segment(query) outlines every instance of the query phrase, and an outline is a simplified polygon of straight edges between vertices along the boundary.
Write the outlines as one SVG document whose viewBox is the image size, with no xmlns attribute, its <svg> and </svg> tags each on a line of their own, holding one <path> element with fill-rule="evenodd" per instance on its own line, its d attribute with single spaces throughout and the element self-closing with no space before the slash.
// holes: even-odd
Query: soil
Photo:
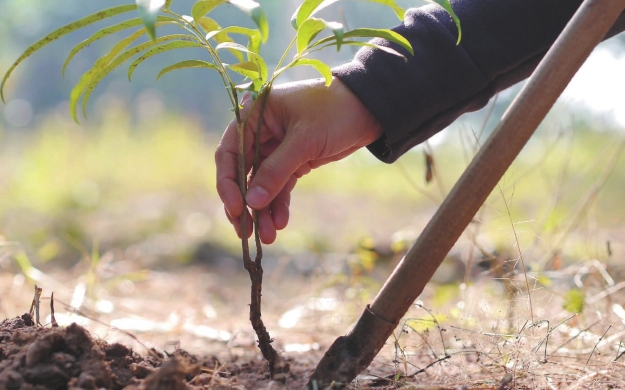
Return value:
<svg viewBox="0 0 625 390">
<path fill-rule="evenodd" d="M 88 331 L 75 323 L 65 327 L 36 327 L 30 315 L 26 313 L 20 317 L 4 320 L 0 325 L 0 389 L 14 390 L 91 389 L 172 389 L 214 389 L 285 388 L 282 384 L 269 382 L 266 364 L 259 361 L 231 362 L 223 364 L 215 357 L 199 358 L 180 349 L 169 355 L 152 350 L 148 356 L 143 357 L 128 347 L 118 343 L 109 344 L 105 341 L 92 338 Z M 305 375 L 301 375 L 301 380 L 289 380 L 290 388 L 303 388 Z M 296 363 L 293 368 L 299 370 Z"/>
</svg>

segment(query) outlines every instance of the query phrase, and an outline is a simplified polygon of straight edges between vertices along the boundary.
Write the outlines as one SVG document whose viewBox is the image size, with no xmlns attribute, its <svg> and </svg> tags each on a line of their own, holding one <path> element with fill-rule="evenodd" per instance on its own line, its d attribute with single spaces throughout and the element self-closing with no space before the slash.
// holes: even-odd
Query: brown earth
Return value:
<svg viewBox="0 0 625 390">
<path fill-rule="evenodd" d="M 36 327 L 30 315 L 26 313 L 20 317 L 4 320 L 0 325 L 0 388 L 10 390 L 95 389 L 217 389 L 240 389 L 257 388 L 268 381 L 268 373 L 264 363 L 258 361 L 238 362 L 234 361 L 223 364 L 215 357 L 199 358 L 180 349 L 171 354 L 164 354 L 151 349 L 149 356 L 143 357 L 126 346 L 92 338 L 88 331 L 75 323 L 66 327 Z M 303 388 L 303 377 L 299 380 L 289 380 L 291 388 Z M 273 388 L 284 388 L 277 384 Z M 295 370 L 300 370 L 295 364 Z"/>
</svg>

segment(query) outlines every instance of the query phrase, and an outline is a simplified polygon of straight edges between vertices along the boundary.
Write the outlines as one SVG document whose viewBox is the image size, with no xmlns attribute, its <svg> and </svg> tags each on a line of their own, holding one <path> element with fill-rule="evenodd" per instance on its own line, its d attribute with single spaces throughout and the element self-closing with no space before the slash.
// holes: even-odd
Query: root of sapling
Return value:
<svg viewBox="0 0 625 390">
<path fill-rule="evenodd" d="M 253 211 L 253 222 L 255 235 L 256 255 L 254 260 L 251 259 L 248 241 L 246 235 L 248 223 L 248 212 L 243 212 L 240 217 L 242 250 L 244 267 L 249 272 L 251 283 L 250 321 L 258 339 L 258 346 L 263 356 L 267 360 L 272 379 L 284 382 L 290 370 L 290 366 L 271 345 L 273 341 L 268 332 L 262 320 L 261 309 L 262 285 L 263 270 L 262 265 L 262 245 L 260 239 L 258 227 L 258 216 L 256 211 Z M 239 185 L 246 209 L 245 197 L 247 190 L 247 181 L 244 146 L 245 142 L 244 133 L 245 123 L 238 118 L 239 122 L 237 127 L 238 137 L 238 171 Z M 263 114 L 270 89 L 266 88 L 259 96 L 262 102 L 259 120 L 255 138 L 255 150 L 252 175 L 256 173 L 258 166 L 258 160 L 260 141 L 260 132 Z"/>
</svg>

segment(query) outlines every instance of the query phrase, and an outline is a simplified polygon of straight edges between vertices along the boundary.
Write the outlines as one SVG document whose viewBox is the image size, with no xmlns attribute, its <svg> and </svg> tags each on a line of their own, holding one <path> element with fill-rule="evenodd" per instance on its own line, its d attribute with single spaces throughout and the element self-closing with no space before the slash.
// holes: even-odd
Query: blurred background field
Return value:
<svg viewBox="0 0 625 390">
<path fill-rule="evenodd" d="M 136 342 L 108 325 L 133 333 L 144 344 L 168 349 L 173 343 L 198 353 L 253 354 L 253 336 L 247 320 L 248 284 L 239 259 L 239 243 L 224 214 L 215 190 L 213 152 L 230 115 L 217 76 L 193 70 L 153 81 L 157 71 L 175 60 L 165 57 L 146 63 L 129 84 L 124 71 L 116 72 L 96 93 L 80 126 L 70 119 L 67 100 L 72 84 L 111 43 L 97 44 L 70 65 L 64 81 L 59 74 L 65 54 L 90 32 L 60 40 L 26 62 L 8 85 L 7 102 L 0 110 L 0 316 L 13 317 L 29 310 L 33 283 L 44 287 L 44 296 L 54 290 L 61 322 L 81 321 L 99 336 Z M 616 335 L 624 330 L 625 315 L 612 305 L 625 304 L 625 297 L 618 287 L 625 273 L 622 261 L 625 254 L 625 162 L 620 156 L 624 144 L 625 82 L 622 36 L 600 47 L 534 136 L 454 249 L 421 300 L 445 326 L 505 333 L 529 318 L 526 284 L 534 295 L 533 318 L 562 322 L 571 314 L 581 314 L 569 326 L 599 335 L 611 324 Z M 334 337 L 345 332 L 384 281 L 410 242 L 416 238 L 521 86 L 517 86 L 499 96 L 480 112 L 469 114 L 431 140 L 408 153 L 392 166 L 380 163 L 364 149 L 343 161 L 321 168 L 301 180 L 293 195 L 291 224 L 266 251 L 264 318 L 285 351 L 323 350 Z M 0 73 L 29 44 L 53 28 L 100 8 L 102 4 L 65 1 L 63 7 L 51 2 L 0 0 Z M 335 7 L 326 11 L 346 18 L 350 25 L 395 25 L 393 13 L 375 6 L 347 1 L 342 11 Z M 273 45 L 280 51 L 296 1 L 262 1 L 271 23 Z M 323 59 L 334 65 L 349 59 L 353 52 L 325 53 Z M 434 158 L 434 179 L 426 184 L 426 152 Z M 620 352 L 620 338 L 600 345 L 608 355 Z M 571 291 L 583 291 L 582 308 L 571 307 Z M 518 265 L 521 253 L 528 270 L 528 284 Z M 382 365 L 392 366 L 393 351 L 383 356 Z M 225 25 L 235 11 L 225 9 L 221 15 Z M 315 75 L 298 72 L 285 80 Z M 175 1 L 182 11 L 192 2 Z M 507 366 L 501 351 L 499 366 Z M 596 341 L 581 340 L 584 348 Z M 429 319 L 426 312 L 411 315 Z M 508 264 L 502 273 L 499 263 Z"/>
</svg>

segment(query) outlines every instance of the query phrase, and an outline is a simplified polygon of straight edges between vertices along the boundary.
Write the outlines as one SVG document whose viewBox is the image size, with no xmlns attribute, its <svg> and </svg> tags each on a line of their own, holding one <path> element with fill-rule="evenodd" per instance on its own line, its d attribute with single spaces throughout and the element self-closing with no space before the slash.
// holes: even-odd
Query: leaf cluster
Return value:
<svg viewBox="0 0 625 390">
<path fill-rule="evenodd" d="M 86 116 L 86 107 L 90 97 L 99 83 L 115 69 L 128 62 L 128 76 L 129 80 L 143 61 L 161 53 L 184 48 L 203 48 L 207 54 L 205 58 L 189 59 L 167 66 L 158 73 L 157 79 L 175 70 L 191 68 L 204 68 L 217 71 L 223 82 L 234 110 L 238 117 L 239 104 L 237 92 L 250 91 L 256 96 L 264 89 L 269 89 L 277 77 L 289 68 L 300 66 L 313 67 L 325 80 L 327 86 L 333 81 L 330 66 L 309 56 L 327 47 L 358 46 L 371 46 L 397 56 L 404 56 L 393 48 L 359 40 L 363 38 L 383 38 L 398 45 L 408 53 L 413 54 L 410 44 L 404 37 L 393 31 L 386 29 L 359 28 L 347 32 L 341 22 L 324 20 L 315 16 L 319 11 L 341 0 L 304 0 L 293 15 L 291 23 L 295 31 L 295 36 L 285 51 L 275 70 L 271 73 L 261 53 L 261 46 L 266 43 L 269 35 L 269 25 L 260 4 L 253 0 L 199 0 L 192 6 L 190 15 L 177 14 L 171 10 L 172 0 L 135 0 L 135 4 L 124 5 L 105 9 L 59 28 L 28 47 L 6 72 L 0 84 L 0 97 L 4 101 L 4 85 L 17 66 L 27 58 L 46 45 L 68 34 L 100 21 L 135 12 L 137 16 L 103 28 L 75 46 L 68 55 L 62 68 L 63 76 L 68 65 L 76 55 L 89 45 L 114 34 L 124 34 L 107 53 L 95 61 L 92 67 L 81 76 L 70 93 L 70 109 L 72 117 L 78 122 L 76 113 L 78 105 L 82 100 L 82 111 Z M 223 27 L 210 16 L 211 12 L 222 5 L 230 5 L 247 15 L 255 24 L 256 28 L 247 28 L 235 25 Z M 401 21 L 406 12 L 392 0 L 363 0 L 389 6 Z M 157 37 L 157 28 L 164 25 L 173 25 L 181 29 L 179 33 Z M 448 0 L 432 0 L 448 10 L 456 22 L 460 32 L 460 26 Z M 225 50 L 233 54 L 237 62 L 231 64 L 223 61 L 221 53 Z M 286 57 L 294 46 L 297 53 L 288 62 Z M 243 76 L 243 81 L 235 83 L 232 78 L 236 75 Z M 248 43 L 243 46 L 232 37 L 239 37 Z M 320 38 L 320 34 L 326 30 L 331 34 Z M 141 40 L 147 35 L 149 40 Z"/>
</svg>

